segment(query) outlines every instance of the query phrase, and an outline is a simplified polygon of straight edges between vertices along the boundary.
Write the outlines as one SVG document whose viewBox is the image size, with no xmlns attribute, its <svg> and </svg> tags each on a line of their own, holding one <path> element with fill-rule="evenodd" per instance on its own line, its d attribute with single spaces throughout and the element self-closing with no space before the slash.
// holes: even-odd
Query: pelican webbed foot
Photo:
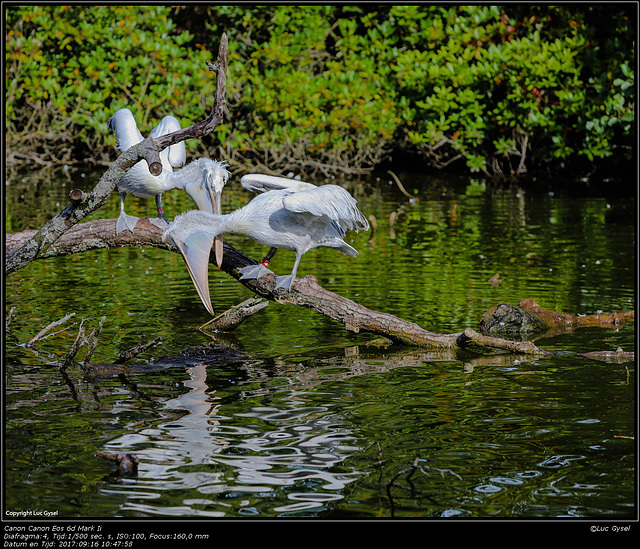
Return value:
<svg viewBox="0 0 640 549">
<path fill-rule="evenodd" d="M 266 267 L 260 263 L 256 265 L 250 265 L 242 268 L 238 271 L 242 274 L 241 279 L 258 279 L 268 274 L 273 274 L 273 272 Z"/>
<path fill-rule="evenodd" d="M 291 274 L 286 276 L 276 276 L 276 289 L 283 289 L 287 291 L 290 291 L 292 285 L 295 279 L 295 275 Z"/>
<path fill-rule="evenodd" d="M 151 223 L 156 226 L 163 230 L 165 230 L 170 226 L 170 222 L 163 217 L 165 216 L 159 216 L 155 218 L 149 218 L 150 223 Z"/>
<path fill-rule="evenodd" d="M 138 218 L 134 216 L 128 215 L 122 212 L 121 212 L 116 222 L 116 234 L 119 234 L 127 230 L 133 232 L 138 220 Z"/>
</svg>

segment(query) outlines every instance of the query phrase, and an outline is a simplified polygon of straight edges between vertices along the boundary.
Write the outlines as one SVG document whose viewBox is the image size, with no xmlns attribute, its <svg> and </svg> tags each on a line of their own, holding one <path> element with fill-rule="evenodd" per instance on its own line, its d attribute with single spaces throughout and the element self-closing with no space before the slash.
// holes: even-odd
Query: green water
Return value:
<svg viewBox="0 0 640 549">
<path fill-rule="evenodd" d="M 5 516 L 31 510 L 47 511 L 58 518 L 235 517 L 414 518 L 631 518 L 635 516 L 635 362 L 612 364 L 583 357 L 588 351 L 635 350 L 634 323 L 616 329 L 590 328 L 542 338 L 535 343 L 554 355 L 535 359 L 519 356 L 477 357 L 371 344 L 372 335 L 348 333 L 342 325 L 303 309 L 273 303 L 230 335 L 210 336 L 197 329 L 208 320 L 180 256 L 150 248 L 129 248 L 37 261 L 6 278 L 5 311 L 16 308 L 5 338 Z M 414 200 L 406 198 L 388 176 L 339 181 L 356 196 L 364 214 L 376 216 L 377 230 L 347 236 L 361 254 L 357 259 L 324 249 L 310 251 L 302 260 L 298 275 L 314 274 L 322 286 L 373 309 L 391 313 L 435 332 L 450 333 L 478 327 L 482 313 L 498 303 L 534 298 L 542 307 L 577 314 L 631 310 L 635 307 L 635 200 L 610 185 L 606 192 L 562 190 L 562 182 L 527 188 L 494 186 L 478 180 L 399 174 Z M 73 311 L 90 332 L 105 315 L 106 319 L 93 362 L 113 363 L 119 351 L 160 336 L 163 342 L 132 362 L 143 363 L 214 340 L 246 353 L 248 358 L 231 363 L 161 371 L 104 380 L 85 380 L 78 366 L 61 373 L 57 366 L 77 336 L 77 325 L 29 349 L 23 345 L 44 326 Z M 67 204 L 66 195 L 75 186 L 90 190 L 97 175 L 45 176 L 12 177 L 7 183 L 6 231 L 36 228 Z M 210 282 L 213 306 L 220 312 L 252 295 L 231 278 L 212 268 Z M 137 478 L 116 478 L 111 463 L 95 456 L 96 451 L 135 454 L 140 460 Z M 251 198 L 234 182 L 225 191 L 224 212 L 238 207 Z M 164 198 L 167 216 L 192 207 L 178 191 Z M 238 236 L 225 239 L 258 260 L 267 250 Z M 153 215 L 153 202 L 128 198 L 126 211 L 142 216 Z M 293 253 L 280 251 L 270 265 L 280 275 L 293 266 Z M 116 217 L 120 204 L 115 196 L 94 217 Z M 496 287 L 488 282 L 497 272 L 502 282 Z M 415 463 L 419 467 L 410 478 L 405 471 Z"/>
</svg>

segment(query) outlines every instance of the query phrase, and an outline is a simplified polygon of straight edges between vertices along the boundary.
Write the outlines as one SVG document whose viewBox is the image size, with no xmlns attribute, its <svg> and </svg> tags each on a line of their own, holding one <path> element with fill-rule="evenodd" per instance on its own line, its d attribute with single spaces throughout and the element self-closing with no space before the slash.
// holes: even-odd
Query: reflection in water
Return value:
<svg viewBox="0 0 640 549">
<path fill-rule="evenodd" d="M 35 500 L 64 516 L 196 516 L 200 517 L 275 516 L 337 516 L 356 507 L 358 516 L 492 516 L 627 515 L 634 472 L 628 435 L 633 433 L 632 417 L 626 412 L 635 386 L 621 367 L 588 363 L 588 376 L 568 358 L 558 357 L 531 360 L 505 355 L 470 359 L 444 352 L 355 346 L 302 362 L 294 356 L 262 361 L 250 358 L 230 365 L 202 365 L 87 383 L 78 370 L 60 377 L 60 372 L 12 365 L 8 370 L 7 432 L 11 509 L 30 508 Z M 97 448 L 112 454 L 132 453 L 140 459 L 138 476 L 116 479 L 103 476 L 112 466 L 93 456 Z M 453 471 L 459 476 L 433 474 L 398 480 L 412 490 L 395 487 L 387 494 L 386 483 L 418 458 L 427 466 Z M 41 485 L 49 485 L 49 503 L 42 503 Z M 576 395 L 575 387 L 587 378 L 589 384 L 584 392 Z"/>
<path fill-rule="evenodd" d="M 106 443 L 104 450 L 111 453 L 134 453 L 140 460 L 137 479 L 111 483 L 102 489 L 103 494 L 125 496 L 120 511 L 123 515 L 162 515 L 214 517 L 271 513 L 284 514 L 323 509 L 328 504 L 342 499 L 345 486 L 369 473 L 345 467 L 343 462 L 364 449 L 343 412 L 344 394 L 339 401 L 335 395 L 320 404 L 311 404 L 323 384 L 345 381 L 353 377 L 386 372 L 399 368 L 424 366 L 425 362 L 450 361 L 456 357 L 452 351 L 432 351 L 409 349 L 394 352 L 360 353 L 359 347 L 345 348 L 345 355 L 313 360 L 306 364 L 292 364 L 282 359 L 274 360 L 270 383 L 279 378 L 280 383 L 270 390 L 256 383 L 264 380 L 263 365 L 247 363 L 242 366 L 251 379 L 239 396 L 248 402 L 257 397 L 270 401 L 268 405 L 254 405 L 234 413 L 231 403 L 225 405 L 207 382 L 207 367 L 200 364 L 189 369 L 189 379 L 183 383 L 190 391 L 164 403 L 164 412 L 172 418 L 153 427 L 123 435 Z M 522 360 L 508 354 L 474 359 L 464 365 L 463 372 L 472 373 L 475 366 L 516 367 Z M 181 505 L 175 505 L 176 494 L 186 494 Z M 126 410 L 121 408 L 116 412 L 126 414 Z"/>
<path fill-rule="evenodd" d="M 140 460 L 137 482 L 112 485 L 104 489 L 106 494 L 123 493 L 127 496 L 121 510 L 125 514 L 143 514 L 223 516 L 229 512 L 229 505 L 215 501 L 218 494 L 265 494 L 281 487 L 288 487 L 286 497 L 295 502 L 289 505 L 277 505 L 272 511 L 283 513 L 312 509 L 342 497 L 338 492 L 361 474 L 357 472 L 341 472 L 333 469 L 359 448 L 339 412 L 333 412 L 331 404 L 305 407 L 305 391 L 288 390 L 281 407 L 269 406 L 256 406 L 234 416 L 223 416 L 224 406 L 216 402 L 215 390 L 209 393 L 206 381 L 206 366 L 199 365 L 189 369 L 190 379 L 184 383 L 191 391 L 165 403 L 166 410 L 183 410 L 189 412 L 178 419 L 111 440 L 104 449 L 113 453 L 134 453 Z M 162 500 L 162 492 L 194 489 L 204 496 L 200 499 L 191 497 L 184 500 L 182 507 L 151 503 L 147 500 Z M 304 491 L 295 491 L 295 486 L 304 486 Z"/>
</svg>

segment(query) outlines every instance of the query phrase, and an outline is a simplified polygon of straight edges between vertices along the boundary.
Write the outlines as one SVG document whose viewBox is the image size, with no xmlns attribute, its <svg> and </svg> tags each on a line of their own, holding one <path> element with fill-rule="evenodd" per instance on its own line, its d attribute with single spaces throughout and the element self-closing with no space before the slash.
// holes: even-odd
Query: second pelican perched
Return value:
<svg viewBox="0 0 640 549">
<path fill-rule="evenodd" d="M 160 156 L 163 169 L 161 174 L 157 176 L 152 175 L 145 160 L 136 163 L 122 178 L 118 185 L 121 203 L 120 214 L 116 223 L 116 235 L 126 230 L 133 232 L 138 218 L 126 214 L 124 207 L 126 191 L 140 198 L 156 198 L 157 218 L 149 220 L 157 226 L 164 229 L 170 225 L 164 216 L 161 200 L 162 193 L 176 188 L 185 190 L 201 210 L 216 214 L 221 214 L 221 192 L 230 175 L 226 168 L 226 164 L 206 158 L 199 158 L 177 171 L 173 169 L 183 166 L 186 160 L 186 150 L 183 141 L 161 151 Z M 124 108 L 117 111 L 106 125 L 115 131 L 117 143 L 116 147 L 123 152 L 143 140 L 130 109 Z M 181 125 L 174 116 L 165 116 L 158 125 L 150 134 L 151 137 L 157 137 L 179 130 Z M 222 237 L 216 237 L 215 248 L 218 265 L 222 263 Z"/>
<path fill-rule="evenodd" d="M 210 313 L 215 314 L 210 299 L 208 283 L 208 268 L 209 252 L 206 241 L 222 233 L 229 233 L 247 236 L 259 243 L 271 248 L 268 257 L 272 256 L 276 249 L 281 248 L 296 252 L 295 264 L 290 275 L 276 277 L 276 288 L 282 288 L 288 291 L 296 277 L 298 267 L 303 254 L 312 249 L 320 246 L 334 248 L 348 255 L 357 256 L 358 252 L 343 240 L 347 230 L 358 230 L 369 229 L 368 221 L 358 209 L 356 200 L 344 189 L 335 185 L 316 186 L 311 184 L 287 179 L 260 175 L 243 176 L 242 183 L 245 188 L 261 193 L 245 206 L 229 214 L 217 215 L 201 211 L 190 211 L 177 216 L 169 229 L 164 232 L 163 240 L 171 237 L 181 251 L 201 300 Z M 256 273 L 254 265 L 241 270 L 244 278 L 257 278 L 271 272 L 265 268 Z"/>
</svg>

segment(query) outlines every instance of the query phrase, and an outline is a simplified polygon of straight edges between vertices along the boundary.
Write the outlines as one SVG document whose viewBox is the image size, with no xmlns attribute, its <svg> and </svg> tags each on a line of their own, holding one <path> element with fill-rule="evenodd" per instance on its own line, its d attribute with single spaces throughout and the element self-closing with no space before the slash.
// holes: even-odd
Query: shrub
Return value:
<svg viewBox="0 0 640 549">
<path fill-rule="evenodd" d="M 409 151 L 438 169 L 463 163 L 469 171 L 496 174 L 523 174 L 531 167 L 540 170 L 585 158 L 592 162 L 613 154 L 630 160 L 632 153 L 634 112 L 633 33 L 629 16 L 623 10 L 613 15 L 614 22 L 602 33 L 602 19 L 611 20 L 611 9 L 597 6 L 573 9 L 565 7 L 425 6 L 274 7 L 253 12 L 243 7 L 210 7 L 210 32 L 214 37 L 223 29 L 233 29 L 234 80 L 238 108 L 230 122 L 229 154 L 275 166 L 299 164 L 356 167 L 377 165 L 390 152 Z"/>
<path fill-rule="evenodd" d="M 203 117 L 214 86 L 213 75 L 204 70 L 204 60 L 216 55 L 222 31 L 229 35 L 228 102 L 231 116 L 216 131 L 212 154 L 254 169 L 315 173 L 358 172 L 376 167 L 391 155 L 405 154 L 436 168 L 461 168 L 475 173 L 515 175 L 572 164 L 586 172 L 607 158 L 630 161 L 634 152 L 635 50 L 632 9 L 624 5 L 500 6 L 397 5 L 261 6 L 106 6 L 94 7 L 42 6 L 12 7 L 7 10 L 7 144 L 13 158 L 65 161 L 113 158 L 113 138 L 107 135 L 106 120 L 118 107 L 131 107 L 144 133 L 167 112 L 178 116 L 185 125 Z M 202 145 L 187 143 L 193 153 L 206 150 Z"/>
<path fill-rule="evenodd" d="M 189 101 L 190 109 L 186 114 L 182 109 L 186 97 L 199 98 L 203 84 L 210 78 L 206 69 L 204 52 L 183 47 L 192 37 L 187 32 L 177 33 L 167 7 L 103 6 L 99 7 L 35 5 L 7 8 L 6 93 L 7 145 L 14 159 L 47 163 L 72 163 L 79 160 L 95 162 L 114 158 L 115 137 L 109 135 L 106 122 L 115 111 L 126 106 L 132 110 L 144 135 L 167 113 L 175 114 L 185 125 L 202 117 L 203 108 L 199 101 Z M 203 91 L 211 91 L 212 82 Z"/>
<path fill-rule="evenodd" d="M 224 29 L 233 29 L 230 43 L 229 70 L 231 94 L 239 99 L 233 101 L 228 133 L 221 132 L 228 156 L 233 160 L 284 170 L 301 168 L 307 172 L 352 171 L 377 164 L 391 150 L 395 132 L 400 120 L 378 72 L 377 57 L 379 53 L 363 48 L 366 37 L 358 35 L 356 22 L 347 18 L 336 19 L 334 6 L 296 7 L 263 7 L 250 18 L 246 7 L 212 7 L 208 21 L 214 21 L 209 32 L 215 37 Z M 330 43 L 336 41 L 336 47 L 331 52 Z"/>
<path fill-rule="evenodd" d="M 405 30 L 405 48 L 396 63 L 399 94 L 408 99 L 412 115 L 406 134 L 410 143 L 437 166 L 446 166 L 455 159 L 464 158 L 470 171 L 523 173 L 528 161 L 538 168 L 557 159 L 561 160 L 585 156 L 590 160 L 611 155 L 613 147 L 627 142 L 634 118 L 633 73 L 628 63 L 633 50 L 614 51 L 608 43 L 603 58 L 596 55 L 600 46 L 593 43 L 592 29 L 584 19 L 560 21 L 564 11 L 552 8 L 514 19 L 495 5 L 427 9 L 411 6 L 391 8 L 398 27 Z"/>
</svg>

